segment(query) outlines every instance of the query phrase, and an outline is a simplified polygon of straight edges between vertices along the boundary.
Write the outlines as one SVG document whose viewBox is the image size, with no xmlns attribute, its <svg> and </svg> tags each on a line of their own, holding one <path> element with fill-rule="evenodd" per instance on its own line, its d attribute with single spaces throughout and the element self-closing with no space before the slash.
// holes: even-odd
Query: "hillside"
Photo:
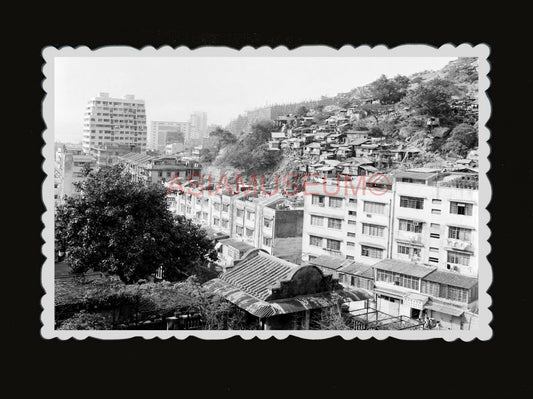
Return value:
<svg viewBox="0 0 533 399">
<path fill-rule="evenodd" d="M 367 85 L 334 96 L 299 103 L 281 104 L 256 109 L 238 117 L 226 128 L 235 138 L 230 146 L 215 154 L 214 164 L 219 167 L 230 166 L 247 174 L 259 172 L 289 172 L 301 162 L 301 157 L 291 158 L 291 153 L 286 151 L 269 151 L 270 132 L 278 131 L 281 125 L 274 122 L 281 122 L 290 137 L 303 140 L 303 132 L 314 133 L 330 131 L 327 135 L 340 134 L 348 130 L 369 131 L 370 136 L 393 148 L 416 148 L 419 152 L 418 158 L 412 160 L 412 166 L 443 165 L 447 159 L 464 158 L 472 150 L 477 148 L 478 139 L 477 112 L 478 102 L 477 98 L 478 84 L 477 60 L 473 58 L 458 58 L 437 71 L 424 71 L 409 76 L 381 77 Z"/>
</svg>

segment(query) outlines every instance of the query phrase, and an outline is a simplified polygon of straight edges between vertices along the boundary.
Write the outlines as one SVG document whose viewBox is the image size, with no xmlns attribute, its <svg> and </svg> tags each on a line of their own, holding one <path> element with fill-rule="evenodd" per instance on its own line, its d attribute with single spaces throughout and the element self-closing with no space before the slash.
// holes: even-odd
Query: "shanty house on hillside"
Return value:
<svg viewBox="0 0 533 399">
<path fill-rule="evenodd" d="M 219 278 L 208 281 L 203 285 L 212 293 L 223 297 L 257 319 L 257 329 L 283 330 L 312 329 L 314 321 L 319 320 L 322 312 L 326 309 L 339 306 L 343 303 L 354 301 L 362 301 L 372 298 L 368 292 L 357 288 L 350 291 L 345 290 L 333 276 L 325 274 L 317 267 L 312 265 L 300 266 L 261 252 L 253 252 L 229 272 L 222 274 Z"/>
</svg>

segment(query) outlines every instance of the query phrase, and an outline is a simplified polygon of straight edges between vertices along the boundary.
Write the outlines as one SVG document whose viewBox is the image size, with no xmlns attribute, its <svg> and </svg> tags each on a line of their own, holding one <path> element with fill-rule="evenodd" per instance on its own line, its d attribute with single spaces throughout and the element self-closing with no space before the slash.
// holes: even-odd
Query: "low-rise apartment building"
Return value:
<svg viewBox="0 0 533 399">
<path fill-rule="evenodd" d="M 406 316 L 413 319 L 431 319 L 438 322 L 440 329 L 471 329 L 477 321 L 478 279 L 474 277 L 462 275 L 458 273 L 440 270 L 435 267 L 409 262 L 392 259 L 387 259 L 373 265 L 375 284 L 376 307 L 380 311 L 395 316 Z"/>
<path fill-rule="evenodd" d="M 201 225 L 208 230 L 225 235 L 248 244 L 280 258 L 299 264 L 301 260 L 302 237 L 303 227 L 303 204 L 300 198 L 287 198 L 279 194 L 270 195 L 250 192 L 244 192 L 236 193 L 227 189 L 218 190 L 213 186 L 201 187 L 184 185 L 184 192 L 173 190 L 169 197 L 169 205 L 177 214 L 182 215 Z"/>
<path fill-rule="evenodd" d="M 132 175 L 135 181 L 140 181 L 152 184 L 162 184 L 178 176 L 181 184 L 187 182 L 190 176 L 199 176 L 201 172 L 201 165 L 196 161 L 186 159 L 182 159 L 176 156 L 169 155 L 165 156 L 157 156 L 144 153 L 132 153 L 134 152 L 119 157 L 119 162 L 125 165 L 126 171 Z"/>
</svg>

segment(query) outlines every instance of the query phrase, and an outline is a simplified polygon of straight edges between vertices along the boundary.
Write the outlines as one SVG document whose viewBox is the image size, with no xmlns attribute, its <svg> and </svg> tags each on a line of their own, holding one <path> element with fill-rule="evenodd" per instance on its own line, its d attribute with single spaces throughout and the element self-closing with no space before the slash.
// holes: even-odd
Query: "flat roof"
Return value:
<svg viewBox="0 0 533 399">
<path fill-rule="evenodd" d="M 385 259 L 372 266 L 377 269 L 388 271 L 420 278 L 424 277 L 436 270 L 436 268 L 434 267 L 420 265 L 412 262 L 402 261 L 394 259 Z"/>
</svg>

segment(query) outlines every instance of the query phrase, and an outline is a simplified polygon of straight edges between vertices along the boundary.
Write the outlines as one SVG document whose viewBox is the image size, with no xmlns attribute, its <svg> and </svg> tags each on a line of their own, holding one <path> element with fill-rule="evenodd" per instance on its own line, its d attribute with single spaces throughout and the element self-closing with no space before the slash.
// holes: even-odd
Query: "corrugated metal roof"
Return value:
<svg viewBox="0 0 533 399">
<path fill-rule="evenodd" d="M 385 259 L 372 266 L 377 269 L 394 272 L 411 276 L 421 278 L 426 276 L 437 269 L 433 267 L 419 265 L 415 263 L 403 261 L 392 259 Z"/>
<path fill-rule="evenodd" d="M 473 287 L 478 283 L 478 279 L 474 277 L 467 276 L 456 273 L 439 270 L 435 270 L 430 274 L 424 277 L 424 280 L 441 284 L 444 284 L 465 289 L 469 289 Z"/>
<path fill-rule="evenodd" d="M 347 265 L 340 268 L 339 271 L 345 273 L 373 279 L 374 275 L 372 266 L 367 265 L 360 263 L 355 262 L 351 262 L 351 263 Z"/>
<path fill-rule="evenodd" d="M 311 264 L 336 270 L 347 266 L 353 262 L 349 260 L 337 257 L 333 257 L 328 255 L 322 255 L 310 261 Z"/>
<path fill-rule="evenodd" d="M 282 260 L 264 253 L 259 253 L 257 256 L 243 261 L 235 268 L 219 277 L 224 281 L 259 299 L 266 299 L 270 294 L 270 288 L 280 281 L 286 279 L 292 271 L 296 270 L 300 266 Z"/>
<path fill-rule="evenodd" d="M 292 298 L 268 302 L 257 298 L 247 293 L 225 281 L 219 278 L 208 281 L 203 286 L 214 294 L 224 297 L 225 299 L 251 314 L 260 318 L 265 318 L 283 314 L 299 312 L 312 309 L 330 307 L 344 302 L 364 300 L 372 298 L 372 296 L 368 291 L 361 289 L 342 290 L 324 293 L 309 295 L 305 295 Z"/>
</svg>

